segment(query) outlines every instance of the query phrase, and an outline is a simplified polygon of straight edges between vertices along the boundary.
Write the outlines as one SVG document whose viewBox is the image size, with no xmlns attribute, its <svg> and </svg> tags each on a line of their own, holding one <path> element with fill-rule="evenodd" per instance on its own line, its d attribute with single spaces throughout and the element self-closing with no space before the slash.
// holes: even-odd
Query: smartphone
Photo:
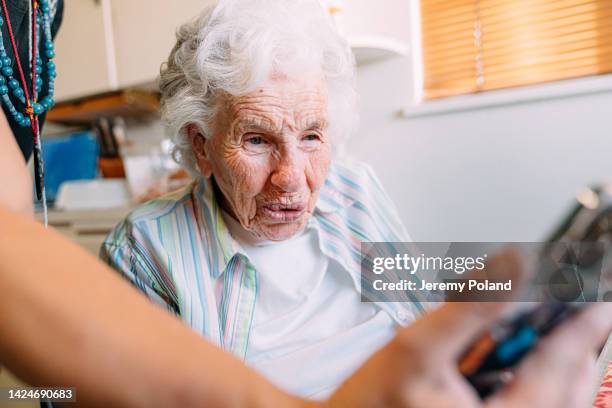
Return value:
<svg viewBox="0 0 612 408">
<path fill-rule="evenodd" d="M 541 338 L 545 336 L 564 321 L 581 309 L 589 306 L 590 302 L 565 301 L 541 303 L 530 310 L 498 323 L 478 338 L 459 360 L 459 370 L 483 399 L 504 385 L 509 372 L 529 353 Z M 557 259 L 574 258 L 571 261 L 586 265 L 602 262 L 610 252 L 612 237 L 612 185 L 586 189 L 577 196 L 577 203 L 569 214 L 547 240 L 540 253 L 540 264 L 553 257 Z M 605 245 L 589 245 L 585 247 L 598 249 L 583 251 L 577 261 L 576 254 L 570 251 L 566 253 L 553 253 L 569 246 L 553 245 L 558 242 L 579 243 L 601 243 Z M 594 293 L 587 299 L 594 300 L 612 301 L 610 295 L 612 291 L 599 297 Z"/>
</svg>

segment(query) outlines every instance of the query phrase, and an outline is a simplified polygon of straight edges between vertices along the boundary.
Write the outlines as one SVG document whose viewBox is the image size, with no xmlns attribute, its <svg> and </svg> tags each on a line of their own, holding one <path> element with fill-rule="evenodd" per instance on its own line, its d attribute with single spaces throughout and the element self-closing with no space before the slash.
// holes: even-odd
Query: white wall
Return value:
<svg viewBox="0 0 612 408">
<path fill-rule="evenodd" d="M 409 58 L 397 58 L 361 67 L 358 71 L 358 86 L 361 97 L 362 123 L 357 135 L 352 140 L 348 152 L 371 163 L 394 200 L 413 239 L 423 241 L 526 241 L 541 239 L 568 208 L 574 195 L 582 186 L 606 179 L 612 180 L 612 92 L 474 111 L 408 119 L 398 117 L 397 112 L 407 103 L 411 90 Z"/>
</svg>

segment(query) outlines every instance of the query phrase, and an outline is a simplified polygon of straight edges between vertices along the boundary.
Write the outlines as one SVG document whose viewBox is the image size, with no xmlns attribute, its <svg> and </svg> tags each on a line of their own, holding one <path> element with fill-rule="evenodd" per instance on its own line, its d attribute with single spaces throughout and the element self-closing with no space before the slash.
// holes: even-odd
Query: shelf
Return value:
<svg viewBox="0 0 612 408">
<path fill-rule="evenodd" d="M 360 66 L 398 56 L 404 56 L 408 54 L 408 46 L 404 43 L 395 39 L 382 36 L 352 36 L 347 39 L 355 56 L 357 65 Z"/>
<path fill-rule="evenodd" d="M 100 118 L 105 117 L 116 117 L 143 119 L 157 116 L 159 109 L 159 95 L 154 92 L 130 90 L 121 90 L 60 102 L 50 110 L 47 116 L 48 121 L 66 125 L 88 125 Z"/>
</svg>

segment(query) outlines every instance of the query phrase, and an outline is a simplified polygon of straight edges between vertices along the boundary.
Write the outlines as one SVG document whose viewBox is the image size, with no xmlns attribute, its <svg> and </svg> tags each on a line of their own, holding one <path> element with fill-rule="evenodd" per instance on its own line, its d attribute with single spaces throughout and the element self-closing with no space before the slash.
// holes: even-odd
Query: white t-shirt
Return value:
<svg viewBox="0 0 612 408">
<path fill-rule="evenodd" d="M 272 382 L 290 392 L 307 398 L 322 399 L 327 397 L 363 363 L 373 353 L 389 341 L 394 334 L 397 326 L 391 317 L 374 304 L 361 302 L 359 292 L 347 270 L 320 252 L 316 230 L 308 229 L 290 239 L 278 242 L 264 241 L 254 242 L 235 219 L 224 213 L 224 219 L 232 235 L 245 250 L 257 272 L 258 292 L 246 356 L 246 363 L 264 375 Z"/>
</svg>

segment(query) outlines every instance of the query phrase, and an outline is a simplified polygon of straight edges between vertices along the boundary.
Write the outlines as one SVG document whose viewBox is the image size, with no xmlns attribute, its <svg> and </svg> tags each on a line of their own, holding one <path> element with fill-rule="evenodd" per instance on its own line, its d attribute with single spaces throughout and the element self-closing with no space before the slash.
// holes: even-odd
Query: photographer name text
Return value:
<svg viewBox="0 0 612 408">
<path fill-rule="evenodd" d="M 373 280 L 372 285 L 373 289 L 377 291 L 446 291 L 463 293 L 467 288 L 467 291 L 476 291 L 480 292 L 487 291 L 512 291 L 512 281 L 500 282 L 496 282 L 484 280 L 469 279 L 465 281 L 455 282 L 430 282 L 423 280 L 417 282 L 406 280 L 402 280 L 395 282 L 385 282 L 382 280 Z"/>
</svg>

